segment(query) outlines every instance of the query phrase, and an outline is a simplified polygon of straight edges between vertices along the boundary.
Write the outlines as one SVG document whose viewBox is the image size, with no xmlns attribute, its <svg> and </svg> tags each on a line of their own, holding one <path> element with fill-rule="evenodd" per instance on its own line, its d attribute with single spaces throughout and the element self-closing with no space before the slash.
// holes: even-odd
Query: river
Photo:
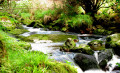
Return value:
<svg viewBox="0 0 120 73">
<path fill-rule="evenodd" d="M 118 57 L 114 55 L 112 60 L 108 63 L 108 65 L 112 63 L 113 64 L 115 65 L 112 67 L 110 67 L 110 70 L 105 72 L 106 71 L 98 70 L 90 70 L 83 72 L 81 68 L 75 63 L 73 57 L 74 59 L 74 56 L 78 53 L 68 52 L 63 52 L 59 50 L 61 48 L 58 46 L 62 46 L 64 42 L 63 41 L 59 42 L 54 42 L 50 40 L 42 40 L 34 39 L 34 42 L 30 43 L 32 48 L 32 50 L 39 51 L 43 52 L 43 53 L 48 55 L 48 58 L 53 59 L 57 61 L 58 61 L 71 64 L 72 65 L 76 68 L 77 68 L 78 73 L 91 73 L 95 72 L 100 73 L 115 73 L 117 72 L 112 72 L 113 67 L 115 66 L 116 62 L 120 62 L 120 58 L 118 58 Z M 66 33 L 59 31 L 53 31 L 46 29 L 42 28 L 38 28 L 28 27 L 23 25 L 24 29 L 28 29 L 26 30 L 30 31 L 23 34 L 21 34 L 21 35 L 26 37 L 31 35 L 34 34 L 55 34 L 70 35 L 75 35 L 77 36 L 79 41 L 75 44 L 78 45 L 83 43 L 84 44 L 86 44 L 91 41 L 97 39 L 97 40 L 101 40 L 105 41 L 105 37 L 107 36 L 97 35 L 84 34 L 70 33 Z M 97 52 L 95 52 L 94 55 L 96 58 L 97 61 Z"/>
</svg>

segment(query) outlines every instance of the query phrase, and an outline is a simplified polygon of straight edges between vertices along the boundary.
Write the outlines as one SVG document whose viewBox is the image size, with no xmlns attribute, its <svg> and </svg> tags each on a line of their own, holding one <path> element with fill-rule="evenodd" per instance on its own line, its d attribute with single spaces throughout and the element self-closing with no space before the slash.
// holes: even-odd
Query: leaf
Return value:
<svg viewBox="0 0 120 73">
<path fill-rule="evenodd" d="M 117 64 L 119 68 L 120 67 L 120 63 L 116 63 L 116 66 Z"/>
</svg>

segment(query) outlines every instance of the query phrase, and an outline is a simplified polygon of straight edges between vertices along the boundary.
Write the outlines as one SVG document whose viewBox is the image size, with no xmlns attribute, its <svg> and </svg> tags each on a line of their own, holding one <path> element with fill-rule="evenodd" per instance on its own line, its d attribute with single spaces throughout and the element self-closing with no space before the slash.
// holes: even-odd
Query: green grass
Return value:
<svg viewBox="0 0 120 73">
<path fill-rule="evenodd" d="M 77 70 L 73 68 L 73 67 L 69 65 L 64 63 L 58 62 L 48 59 L 47 55 L 43 54 L 42 52 L 36 51 L 30 51 L 23 49 L 30 43 L 28 43 L 21 41 L 17 41 L 16 39 L 9 36 L 7 35 L 9 34 L 7 34 L 1 30 L 0 31 L 0 42 L 1 40 L 4 44 L 4 46 L 3 46 L 6 50 L 6 56 L 5 56 L 2 58 L 1 59 L 2 63 L 1 61 L 1 66 L 0 73 L 26 73 L 24 72 L 29 73 L 78 73 L 75 71 Z M 0 48 L 2 48 L 1 45 Z M 1 52 L 4 53 L 4 52 L 5 51 Z M 27 48 L 29 48 L 28 46 Z"/>
</svg>

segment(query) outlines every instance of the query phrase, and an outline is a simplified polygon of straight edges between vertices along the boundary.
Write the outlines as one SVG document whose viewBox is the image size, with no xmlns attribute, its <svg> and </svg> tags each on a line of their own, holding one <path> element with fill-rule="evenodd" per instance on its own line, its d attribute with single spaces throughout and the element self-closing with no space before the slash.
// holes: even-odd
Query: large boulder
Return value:
<svg viewBox="0 0 120 73">
<path fill-rule="evenodd" d="M 103 50 L 98 53 L 98 57 L 99 65 L 101 69 L 105 70 L 106 66 L 107 66 L 107 62 L 111 60 L 113 56 L 113 54 L 112 49 L 107 49 Z"/>
<path fill-rule="evenodd" d="M 103 41 L 98 40 L 94 40 L 90 42 L 87 44 L 91 47 L 90 48 L 96 51 L 98 50 L 102 50 L 105 49 L 103 43 Z"/>
<path fill-rule="evenodd" d="M 112 49 L 107 49 L 100 51 L 98 54 L 98 61 L 101 62 L 101 61 L 106 59 L 106 60 L 110 61 L 112 58 L 113 54 Z"/>
<path fill-rule="evenodd" d="M 91 69 L 99 69 L 99 66 L 94 56 L 90 55 L 87 55 L 85 54 L 80 53 L 78 54 L 74 57 L 75 62 L 79 65 L 82 70 L 85 71 Z"/>
<path fill-rule="evenodd" d="M 105 46 L 107 48 L 112 48 L 115 54 L 116 54 L 120 56 L 120 33 L 116 33 L 118 34 L 113 34 L 109 36 L 107 36 Z"/>
</svg>

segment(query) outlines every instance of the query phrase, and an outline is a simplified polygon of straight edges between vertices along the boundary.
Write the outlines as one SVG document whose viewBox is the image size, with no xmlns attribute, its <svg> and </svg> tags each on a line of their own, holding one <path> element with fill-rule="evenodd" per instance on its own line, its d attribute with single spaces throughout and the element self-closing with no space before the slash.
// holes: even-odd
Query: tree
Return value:
<svg viewBox="0 0 120 73">
<path fill-rule="evenodd" d="M 82 6 L 86 13 L 91 13 L 91 16 L 94 16 L 95 12 L 96 14 L 97 12 L 101 7 L 103 4 L 108 3 L 112 1 L 116 1 L 114 0 L 67 0 L 66 2 L 71 6 L 76 7 L 74 6 L 78 5 Z M 117 1 L 118 1 L 119 0 L 117 0 Z"/>
</svg>

